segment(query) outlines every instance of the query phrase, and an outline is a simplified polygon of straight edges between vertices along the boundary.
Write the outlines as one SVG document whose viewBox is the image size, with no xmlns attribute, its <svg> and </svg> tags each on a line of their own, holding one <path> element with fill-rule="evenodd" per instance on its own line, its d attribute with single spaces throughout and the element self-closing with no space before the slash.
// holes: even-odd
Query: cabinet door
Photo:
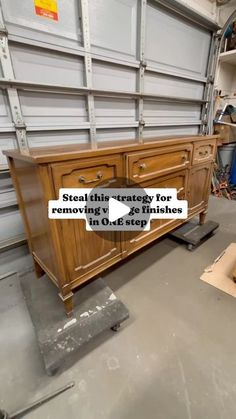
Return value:
<svg viewBox="0 0 236 419">
<path fill-rule="evenodd" d="M 210 186 L 213 164 L 208 164 L 206 165 L 200 165 L 195 167 L 190 170 L 189 181 L 188 195 L 189 207 L 189 212 L 191 213 L 196 212 L 202 207 L 206 206 L 208 201 L 210 190 Z"/>
<path fill-rule="evenodd" d="M 63 242 L 65 245 L 65 256 L 71 282 L 75 281 L 75 286 L 100 272 L 107 267 L 111 265 L 121 258 L 120 232 L 104 232 L 99 235 L 91 231 L 86 231 L 85 220 L 66 220 L 60 220 Z M 52 165 L 52 170 L 56 195 L 58 196 L 59 188 L 82 188 L 87 187 L 92 188 L 102 184 L 103 187 L 115 187 L 116 179 L 122 176 L 122 158 L 116 155 L 99 158 L 84 159 L 73 162 L 62 163 Z"/>
<path fill-rule="evenodd" d="M 122 232 L 122 249 L 124 254 L 129 254 L 149 243 L 159 237 L 181 224 L 185 220 L 167 219 L 152 219 L 150 223 L 150 230 L 141 232 L 137 236 L 137 232 Z M 177 172 L 170 175 L 161 177 L 151 181 L 143 183 L 141 187 L 148 188 L 177 188 L 177 193 L 178 199 L 187 199 L 188 170 L 183 170 L 178 172 Z"/>
</svg>

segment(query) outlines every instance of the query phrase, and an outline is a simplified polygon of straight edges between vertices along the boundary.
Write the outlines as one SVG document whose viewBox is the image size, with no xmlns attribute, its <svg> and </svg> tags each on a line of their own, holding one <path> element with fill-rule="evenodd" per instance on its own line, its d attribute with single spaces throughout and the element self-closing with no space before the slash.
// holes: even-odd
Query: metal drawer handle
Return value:
<svg viewBox="0 0 236 419">
<path fill-rule="evenodd" d="M 177 190 L 177 194 L 178 194 L 183 191 L 184 191 L 184 187 L 182 187 Z"/>
<path fill-rule="evenodd" d="M 139 165 L 139 169 L 141 170 L 145 170 L 147 167 L 145 163 L 143 163 Z"/>
<path fill-rule="evenodd" d="M 208 150 L 203 151 L 205 152 L 201 151 L 200 150 L 199 155 L 203 156 L 208 154 Z"/>
<path fill-rule="evenodd" d="M 80 176 L 79 178 L 79 182 L 85 184 L 87 184 L 95 182 L 102 179 L 103 175 L 103 173 L 99 171 L 100 172 L 97 172 L 96 178 L 89 180 L 85 180 L 87 179 L 83 176 Z"/>
</svg>

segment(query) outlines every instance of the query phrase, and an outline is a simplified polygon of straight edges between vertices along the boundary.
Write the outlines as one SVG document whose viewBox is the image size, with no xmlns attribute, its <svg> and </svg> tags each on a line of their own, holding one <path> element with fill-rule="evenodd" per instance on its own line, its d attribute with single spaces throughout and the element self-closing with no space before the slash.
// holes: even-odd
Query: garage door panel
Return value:
<svg viewBox="0 0 236 419">
<path fill-rule="evenodd" d="M 159 136 L 169 136 L 188 135 L 197 135 L 199 134 L 199 130 L 198 126 L 175 126 L 167 127 L 169 126 L 163 127 L 146 127 L 143 134 L 144 138 Z M 164 142 L 165 138 L 163 138 Z"/>
<path fill-rule="evenodd" d="M 75 87 L 80 87 L 84 85 L 84 68 L 83 59 L 80 57 L 41 49 L 18 44 L 11 44 L 10 47 L 11 55 L 16 79 L 23 80 L 28 80 L 34 82 L 41 83 L 67 85 Z"/>
<path fill-rule="evenodd" d="M 79 125 L 88 120 L 85 103 L 85 99 L 78 96 L 70 95 L 63 96 L 59 94 L 32 92 L 20 92 L 19 96 L 21 103 L 22 111 L 25 122 L 29 128 L 37 126 L 38 127 L 48 127 L 46 126 L 54 127 L 67 126 L 68 128 Z"/>
<path fill-rule="evenodd" d="M 81 26 L 79 18 L 79 3 L 77 0 L 63 1 L 57 1 L 58 9 L 58 20 L 50 19 L 36 14 L 33 0 L 15 1 L 17 0 L 1 0 L 4 18 L 9 34 L 16 35 L 41 42 L 50 43 L 62 46 L 74 47 L 81 44 Z"/>
<path fill-rule="evenodd" d="M 67 130 L 65 131 L 59 131 L 29 132 L 28 137 L 29 147 L 42 147 L 62 145 L 77 144 L 81 144 L 89 141 L 89 130 Z"/>
<path fill-rule="evenodd" d="M 22 224 L 21 215 L 18 209 L 11 209 L 13 210 L 5 209 L 7 210 L 1 212 L 0 221 L 1 241 L 7 240 L 15 237 L 24 233 L 24 228 Z M 4 227 L 8 227 L 7 229 Z"/>
<path fill-rule="evenodd" d="M 17 148 L 16 138 L 14 133 L 3 132 L 5 133 L 0 133 L 0 170 L 7 168 L 7 161 L 6 156 L 2 154 L 3 149 L 4 150 Z"/>
<path fill-rule="evenodd" d="M 202 99 L 204 90 L 204 84 L 190 81 L 186 80 L 177 79 L 170 76 L 162 75 L 153 73 L 146 71 L 144 78 L 144 93 L 157 94 L 165 96 L 181 97 L 185 98 Z"/>
<path fill-rule="evenodd" d="M 95 61 L 93 64 L 93 84 L 94 88 L 108 90 L 114 90 L 114 88 L 119 91 L 135 92 L 136 88 L 136 70 L 131 68 L 119 66 L 120 65 L 112 65 L 107 63 L 103 63 Z"/>
<path fill-rule="evenodd" d="M 110 52 L 113 56 L 115 55 L 122 56 L 126 59 L 136 59 L 137 37 L 137 14 L 138 0 L 89 0 L 89 11 L 91 39 L 92 51 L 95 52 L 102 53 L 105 55 Z"/>
<path fill-rule="evenodd" d="M 164 103 L 148 101 L 149 102 L 144 103 L 144 119 L 146 123 L 167 124 L 167 125 L 171 123 L 176 124 L 194 122 L 199 122 L 201 115 L 201 110 L 200 106 L 196 105 L 188 104 L 180 104 Z"/>
<path fill-rule="evenodd" d="M 13 127 L 13 126 L 10 109 L 9 106 L 7 95 L 5 91 L 1 90 L 0 93 L 0 127 L 3 128 L 9 128 Z"/>
<path fill-rule="evenodd" d="M 97 129 L 97 138 L 98 142 L 107 141 L 121 141 L 129 139 L 135 139 L 136 137 L 136 131 L 138 131 L 134 128 L 119 128 L 113 129 L 109 128 L 111 129 Z"/>
<path fill-rule="evenodd" d="M 134 123 L 136 114 L 136 104 L 134 100 L 111 99 L 99 98 L 95 98 L 95 113 L 97 125 L 102 124 L 108 126 L 112 124 L 119 124 Z"/>
<path fill-rule="evenodd" d="M 149 65 L 152 65 L 157 68 L 164 71 L 171 71 L 177 74 L 183 74 L 194 77 L 206 77 L 207 63 L 210 46 L 211 36 L 209 32 L 172 13 L 150 2 L 147 8 L 146 41 L 146 59 Z"/>
</svg>

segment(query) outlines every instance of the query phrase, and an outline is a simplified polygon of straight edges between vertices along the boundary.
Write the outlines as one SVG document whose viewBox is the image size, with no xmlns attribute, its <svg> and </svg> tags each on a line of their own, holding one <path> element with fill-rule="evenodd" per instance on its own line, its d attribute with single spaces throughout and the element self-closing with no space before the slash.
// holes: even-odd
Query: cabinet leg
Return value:
<svg viewBox="0 0 236 419">
<path fill-rule="evenodd" d="M 34 267 L 35 273 L 37 277 L 38 278 L 42 277 L 45 273 L 44 271 L 38 263 L 38 261 L 37 263 L 34 259 Z"/>
<path fill-rule="evenodd" d="M 207 210 L 204 211 L 199 214 L 199 224 L 202 225 L 205 223 L 206 216 L 207 214 Z"/>
<path fill-rule="evenodd" d="M 68 317 L 71 317 L 73 314 L 73 294 L 71 291 L 70 293 L 64 296 L 60 293 L 59 296 L 63 302 L 65 311 Z"/>
</svg>

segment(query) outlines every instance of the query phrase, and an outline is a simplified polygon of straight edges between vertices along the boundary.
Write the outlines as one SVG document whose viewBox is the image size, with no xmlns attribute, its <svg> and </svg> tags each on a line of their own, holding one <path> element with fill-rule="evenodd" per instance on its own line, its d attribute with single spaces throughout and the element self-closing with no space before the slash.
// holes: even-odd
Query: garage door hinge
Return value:
<svg viewBox="0 0 236 419">
<path fill-rule="evenodd" d="M 14 123 L 15 129 L 17 129 L 22 130 L 22 129 L 26 130 L 26 126 L 24 122 L 19 122 L 21 123 Z"/>
<path fill-rule="evenodd" d="M 6 28 L 4 27 L 0 27 L 0 36 L 8 36 L 8 32 Z"/>
<path fill-rule="evenodd" d="M 142 67 L 146 69 L 147 65 L 147 62 L 145 61 L 140 61 L 140 69 Z"/>
<path fill-rule="evenodd" d="M 214 38 L 217 39 L 221 39 L 222 35 L 220 31 L 220 33 L 215 32 L 213 35 Z"/>
<path fill-rule="evenodd" d="M 209 84 L 213 84 L 214 82 L 214 77 L 211 75 L 210 74 L 207 78 L 207 83 Z"/>
<path fill-rule="evenodd" d="M 141 126 L 145 126 L 145 124 L 146 124 L 144 120 L 142 119 L 143 120 L 139 120 L 139 125 Z"/>
</svg>

